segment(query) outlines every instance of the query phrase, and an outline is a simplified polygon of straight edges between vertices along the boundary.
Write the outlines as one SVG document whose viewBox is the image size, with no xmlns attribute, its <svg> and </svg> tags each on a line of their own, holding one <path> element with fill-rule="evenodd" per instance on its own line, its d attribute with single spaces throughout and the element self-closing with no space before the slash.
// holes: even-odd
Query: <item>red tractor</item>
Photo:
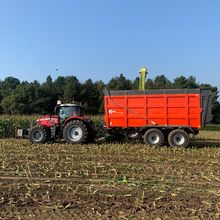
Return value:
<svg viewBox="0 0 220 220">
<path fill-rule="evenodd" d="M 89 117 L 85 117 L 83 108 L 77 103 L 71 104 L 62 104 L 59 100 L 55 109 L 55 115 L 46 116 L 42 118 L 38 118 L 34 124 L 27 133 L 29 140 L 33 143 L 43 143 L 55 140 L 64 138 L 67 143 L 87 143 L 94 139 L 95 133 L 96 135 L 95 129 L 91 120 Z"/>
</svg>

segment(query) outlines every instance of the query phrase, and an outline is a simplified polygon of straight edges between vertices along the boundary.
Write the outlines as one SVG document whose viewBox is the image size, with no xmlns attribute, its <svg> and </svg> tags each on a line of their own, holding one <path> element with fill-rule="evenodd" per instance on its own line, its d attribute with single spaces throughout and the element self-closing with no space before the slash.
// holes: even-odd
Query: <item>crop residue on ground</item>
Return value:
<svg viewBox="0 0 220 220">
<path fill-rule="evenodd" d="M 78 145 L 58 144 L 32 145 L 27 140 L 5 139 L 0 139 L 0 218 L 5 219 L 13 218 L 18 219 L 89 219 L 106 219 L 110 218 L 117 219 L 193 219 L 216 219 L 220 218 L 220 132 L 202 131 L 200 135 L 194 140 L 189 148 L 172 148 L 168 147 L 154 148 L 140 144 L 133 143 L 88 145 Z"/>
</svg>

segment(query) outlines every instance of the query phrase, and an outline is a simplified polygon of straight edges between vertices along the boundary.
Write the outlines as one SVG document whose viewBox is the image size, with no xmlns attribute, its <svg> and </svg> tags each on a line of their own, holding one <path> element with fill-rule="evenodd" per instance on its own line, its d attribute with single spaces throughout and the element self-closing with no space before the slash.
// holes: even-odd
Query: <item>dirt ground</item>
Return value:
<svg viewBox="0 0 220 220">
<path fill-rule="evenodd" d="M 154 148 L 141 144 L 133 143 L 86 145 L 50 144 L 40 145 L 32 145 L 26 140 L 18 140 L 14 139 L 0 140 L 0 219 L 152 219 L 156 220 L 165 219 L 220 219 L 220 132 L 202 132 L 189 148 L 172 148 L 168 147 Z"/>
</svg>

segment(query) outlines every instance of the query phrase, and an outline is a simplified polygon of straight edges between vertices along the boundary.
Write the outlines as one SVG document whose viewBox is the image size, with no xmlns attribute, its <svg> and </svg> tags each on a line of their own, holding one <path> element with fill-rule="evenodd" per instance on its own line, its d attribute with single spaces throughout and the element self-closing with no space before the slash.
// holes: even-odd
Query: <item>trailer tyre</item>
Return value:
<svg viewBox="0 0 220 220">
<path fill-rule="evenodd" d="M 28 137 L 29 139 L 32 143 L 44 143 L 48 141 L 49 137 L 49 129 L 45 127 L 38 125 L 36 125 L 32 127 L 29 131 Z"/>
<path fill-rule="evenodd" d="M 189 142 L 189 136 L 187 132 L 181 129 L 176 129 L 172 131 L 171 131 L 168 136 L 168 142 L 170 146 L 175 147 L 184 147 L 188 146 Z"/>
<path fill-rule="evenodd" d="M 63 136 L 66 142 L 69 143 L 76 144 L 83 143 L 87 142 L 88 138 L 88 134 L 89 134 L 87 126 L 81 121 L 77 120 L 73 120 L 75 121 L 70 121 L 70 122 L 66 124 L 63 130 Z"/>
<path fill-rule="evenodd" d="M 144 135 L 143 137 L 145 144 L 153 146 L 161 146 L 164 142 L 164 136 L 162 132 L 158 129 L 156 129 L 152 128 L 152 129 L 147 130 Z"/>
</svg>

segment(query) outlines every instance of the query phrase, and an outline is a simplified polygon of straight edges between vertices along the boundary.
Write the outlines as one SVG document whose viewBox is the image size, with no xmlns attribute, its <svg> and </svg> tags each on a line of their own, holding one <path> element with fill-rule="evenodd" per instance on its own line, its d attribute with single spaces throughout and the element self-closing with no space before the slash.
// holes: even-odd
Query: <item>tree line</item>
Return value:
<svg viewBox="0 0 220 220">
<path fill-rule="evenodd" d="M 100 81 L 93 82 L 90 78 L 84 82 L 80 82 L 75 76 L 60 76 L 53 80 L 50 74 L 42 84 L 37 81 L 30 82 L 24 81 L 21 82 L 19 79 L 12 77 L 8 77 L 3 80 L 0 80 L 0 113 L 3 114 L 52 114 L 57 101 L 59 98 L 63 102 L 72 102 L 73 100 L 80 103 L 85 109 L 88 114 L 103 114 L 103 90 L 105 87 L 110 90 L 137 90 L 139 86 L 139 76 L 134 80 L 127 79 L 123 74 L 113 78 L 107 83 Z M 160 75 L 152 79 L 146 79 L 146 89 L 182 89 L 205 88 L 212 88 L 212 111 L 214 116 L 213 121 L 215 123 L 220 123 L 220 104 L 218 101 L 218 96 L 219 92 L 217 87 L 202 83 L 203 84 L 197 82 L 194 76 L 185 77 L 183 76 L 179 76 L 172 81 L 168 79 L 164 75 Z"/>
</svg>

